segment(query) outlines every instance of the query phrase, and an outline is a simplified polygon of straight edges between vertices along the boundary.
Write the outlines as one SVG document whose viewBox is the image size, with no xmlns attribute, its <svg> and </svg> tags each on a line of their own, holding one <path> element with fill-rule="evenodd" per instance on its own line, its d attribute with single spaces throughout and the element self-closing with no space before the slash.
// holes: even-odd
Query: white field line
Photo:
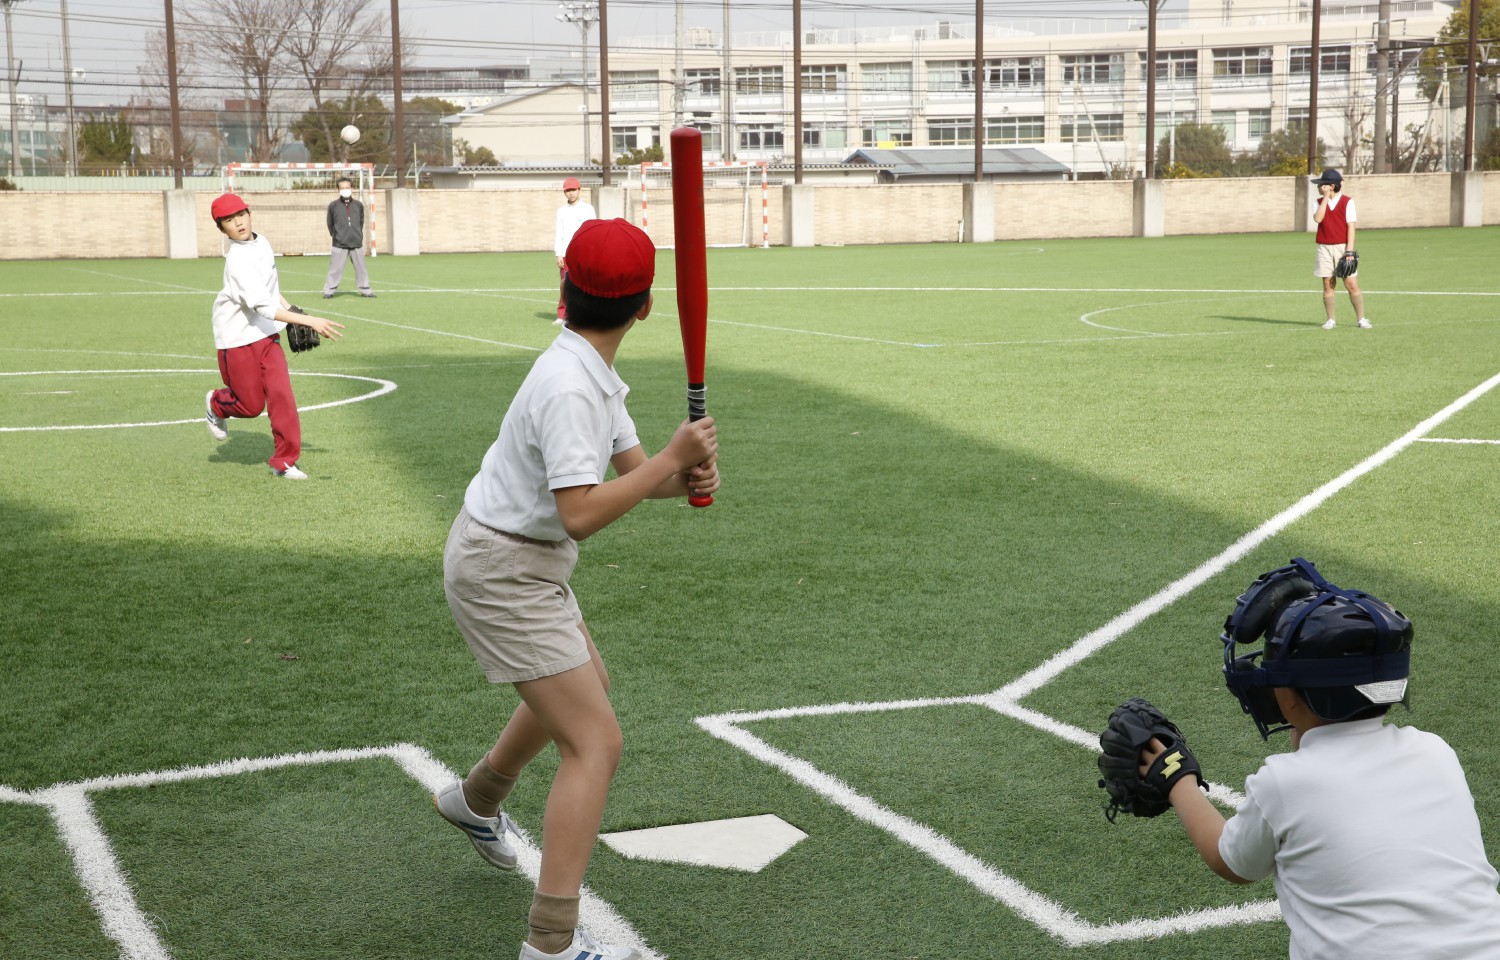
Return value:
<svg viewBox="0 0 1500 960">
<path fill-rule="evenodd" d="M 1068 945 L 1077 946 L 1162 936 L 1219 926 L 1260 922 L 1281 916 L 1276 901 L 1262 900 L 1237 906 L 1108 924 L 1093 924 L 968 853 L 927 826 L 895 813 L 806 761 L 780 751 L 741 726 L 757 721 L 977 703 L 1091 751 L 1099 751 L 1096 734 L 1019 705 L 1021 700 L 1187 594 L 1369 472 L 1380 466 L 1500 384 L 1498 372 L 1372 455 L 1238 539 L 1214 557 L 992 693 L 974 696 L 914 699 L 876 703 L 838 703 L 697 717 L 700 728 L 782 772 L 855 816 L 924 853 L 955 874 Z M 1210 788 L 1210 798 L 1228 807 L 1238 807 L 1244 796 L 1221 783 Z"/>
<path fill-rule="evenodd" d="M 147 787 L 296 767 L 389 758 L 430 794 L 456 778 L 455 774 L 423 748 L 404 743 L 386 747 L 354 748 L 241 759 L 144 773 L 122 774 L 57 784 L 28 794 L 0 785 L 0 802 L 39 804 L 48 808 L 71 855 L 81 883 L 100 918 L 103 931 L 118 944 L 125 960 L 172 960 L 138 903 L 109 841 L 92 810 L 90 792 Z M 581 923 L 605 941 L 633 945 L 645 960 L 665 960 L 662 955 L 652 951 L 632 925 L 607 902 L 585 887 L 580 894 Z M 514 836 L 520 872 L 535 884 L 539 879 L 540 851 L 524 830 Z"/>
<path fill-rule="evenodd" d="M 354 397 L 299 407 L 301 413 L 330 408 L 370 400 L 397 390 L 396 382 L 379 378 L 338 373 L 291 371 L 292 376 L 322 377 L 363 381 L 376 384 L 378 389 Z M 146 427 L 203 423 L 203 416 L 193 418 L 150 422 L 91 424 L 81 425 L 21 426 L 0 427 L 0 433 L 38 432 Z M 138 370 L 71 370 L 0 372 L 0 376 L 95 375 L 219 374 L 219 370 L 161 369 Z"/>
<path fill-rule="evenodd" d="M 1165 304 L 1216 302 L 1223 302 L 1231 298 L 1216 297 L 1185 300 L 1153 301 L 1107 307 L 1080 315 L 1078 319 L 1084 324 L 1104 330 L 1140 336 L 1178 336 L 1182 334 L 1165 334 L 1114 327 L 1093 322 L 1090 318 L 1106 313 L 1124 310 L 1132 310 L 1142 307 Z"/>
<path fill-rule="evenodd" d="M 329 317 L 339 317 L 366 323 L 410 331 L 448 337 L 538 353 L 543 352 L 546 348 L 489 339 L 463 334 L 372 319 L 368 317 L 334 311 L 323 310 L 322 314 Z"/>
<path fill-rule="evenodd" d="M 1500 440 L 1490 439 L 1460 438 L 1440 438 L 1424 437 L 1419 439 L 1420 442 L 1435 443 L 1462 444 L 1469 444 L 1492 445 L 1500 444 Z"/>
</svg>

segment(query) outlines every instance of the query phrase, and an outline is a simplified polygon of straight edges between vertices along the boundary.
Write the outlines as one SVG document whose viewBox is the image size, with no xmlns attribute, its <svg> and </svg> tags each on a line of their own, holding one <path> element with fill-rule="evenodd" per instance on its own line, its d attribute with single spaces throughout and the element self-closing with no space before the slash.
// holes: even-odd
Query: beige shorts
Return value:
<svg viewBox="0 0 1500 960">
<path fill-rule="evenodd" d="M 1314 276 L 1322 278 L 1330 278 L 1334 276 L 1336 264 L 1346 249 L 1346 244 L 1316 244 L 1316 255 Z"/>
<path fill-rule="evenodd" d="M 588 643 L 579 625 L 583 617 L 568 582 L 577 560 L 577 542 L 569 538 L 561 541 L 534 540 L 490 528 L 461 510 L 450 531 L 444 554 L 444 588 L 453 618 L 490 682 L 519 682 L 558 674 L 590 662 Z"/>
</svg>

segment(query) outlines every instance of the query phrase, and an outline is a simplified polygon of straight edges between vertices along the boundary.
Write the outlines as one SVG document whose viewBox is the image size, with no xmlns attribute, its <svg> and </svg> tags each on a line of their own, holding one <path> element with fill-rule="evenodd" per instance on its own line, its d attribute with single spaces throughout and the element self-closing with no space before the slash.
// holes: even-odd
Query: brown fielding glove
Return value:
<svg viewBox="0 0 1500 960">
<path fill-rule="evenodd" d="M 294 353 L 298 353 L 313 349 L 320 345 L 321 339 L 318 333 L 310 327 L 299 324 L 288 324 L 284 331 L 289 349 Z M 289 312 L 306 316 L 306 311 L 296 305 L 288 305 Z"/>
</svg>

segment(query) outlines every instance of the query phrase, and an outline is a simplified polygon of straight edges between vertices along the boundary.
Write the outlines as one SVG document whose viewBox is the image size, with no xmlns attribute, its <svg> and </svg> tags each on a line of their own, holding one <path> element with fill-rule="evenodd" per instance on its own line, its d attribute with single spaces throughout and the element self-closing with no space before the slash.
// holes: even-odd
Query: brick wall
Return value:
<svg viewBox="0 0 1500 960">
<path fill-rule="evenodd" d="M 817 185 L 814 196 L 814 239 L 818 245 L 839 245 L 938 242 L 955 242 L 958 238 L 963 212 L 962 184 L 920 185 L 891 185 Z M 772 231 L 773 244 L 782 241 L 779 232 Z"/>
<path fill-rule="evenodd" d="M 1484 200 L 1482 222 L 1487 225 L 1494 224 L 1500 224 L 1500 171 L 1491 171 L 1483 173 Z"/>
<path fill-rule="evenodd" d="M 997 240 L 1079 237 L 1129 236 L 1132 232 L 1133 189 L 1131 181 L 1082 181 L 1026 184 L 1016 183 L 995 183 L 995 235 Z"/>
<path fill-rule="evenodd" d="M 1369 229 L 1408 227 L 1447 227 L 1450 221 L 1451 173 L 1431 173 L 1427 174 L 1399 174 L 1351 176 L 1345 180 L 1343 190 L 1355 199 L 1359 227 Z"/>
<path fill-rule="evenodd" d="M 539 188 L 514 190 L 421 190 L 418 195 L 420 244 L 423 253 L 538 251 L 551 251 L 556 211 L 563 201 L 561 190 Z"/>
<path fill-rule="evenodd" d="M 1164 181 L 1164 235 L 1212 234 L 1254 232 L 1283 232 L 1292 229 L 1295 182 L 1293 177 L 1237 179 L 1177 179 Z"/>
<path fill-rule="evenodd" d="M 27 191 L 0 191 L 0 259 L 95 259 L 167 256 L 162 192 L 134 193 L 43 193 Z"/>
</svg>

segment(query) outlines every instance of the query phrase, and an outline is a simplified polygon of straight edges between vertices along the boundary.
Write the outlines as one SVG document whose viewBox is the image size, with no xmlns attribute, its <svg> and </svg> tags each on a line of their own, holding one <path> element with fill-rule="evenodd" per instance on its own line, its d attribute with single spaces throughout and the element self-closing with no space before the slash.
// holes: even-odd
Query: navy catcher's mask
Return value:
<svg viewBox="0 0 1500 960">
<path fill-rule="evenodd" d="M 1377 715 L 1394 703 L 1406 703 L 1412 624 L 1398 611 L 1372 595 L 1331 585 L 1307 559 L 1295 558 L 1290 565 L 1261 575 L 1237 600 L 1222 633 L 1226 685 L 1253 718 L 1263 738 L 1289 726 L 1271 690 L 1278 687 L 1298 689 L 1316 715 L 1327 721 L 1352 720 L 1363 714 Z M 1264 649 L 1246 653 L 1237 648 L 1259 642 L 1264 635 Z"/>
</svg>

